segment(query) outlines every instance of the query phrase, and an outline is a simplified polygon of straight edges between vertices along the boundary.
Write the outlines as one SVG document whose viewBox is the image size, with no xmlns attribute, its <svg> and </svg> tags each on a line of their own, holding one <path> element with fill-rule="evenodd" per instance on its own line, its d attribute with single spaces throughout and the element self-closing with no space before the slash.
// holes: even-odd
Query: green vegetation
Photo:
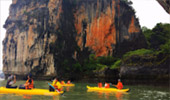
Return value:
<svg viewBox="0 0 170 100">
<path fill-rule="evenodd" d="M 168 40 L 165 44 L 161 45 L 160 46 L 161 52 L 165 54 L 170 54 L 170 40 Z"/>
<path fill-rule="evenodd" d="M 110 69 L 115 69 L 119 68 L 121 64 L 121 60 L 120 59 L 118 60 L 112 65 L 111 65 Z"/>
<path fill-rule="evenodd" d="M 170 24 L 162 24 L 160 23 L 156 25 L 152 30 L 145 27 L 142 28 L 143 32 L 144 35 L 147 41 L 148 45 L 148 49 L 139 49 L 134 51 L 130 51 L 125 54 L 124 54 L 122 59 L 123 63 L 129 66 L 137 66 L 141 65 L 145 66 L 159 65 L 163 63 L 166 63 L 166 60 L 167 62 L 170 56 Z"/>
<path fill-rule="evenodd" d="M 90 54 L 88 59 L 85 59 L 83 62 L 83 64 L 81 64 L 77 62 L 77 63 L 73 65 L 73 70 L 77 72 L 88 74 L 88 75 L 94 73 L 92 72 L 104 71 L 104 70 L 109 68 L 110 69 L 119 69 L 119 68 L 121 64 L 121 60 L 115 57 L 110 56 L 104 57 L 96 57 L 95 54 Z"/>
<path fill-rule="evenodd" d="M 151 43 L 150 45 L 150 39 L 152 34 L 153 34 L 152 30 L 151 30 L 146 27 L 142 27 L 142 30 L 145 37 L 147 41 L 148 46 L 150 47 Z"/>
<path fill-rule="evenodd" d="M 140 56 L 153 54 L 153 51 L 148 49 L 139 49 L 137 50 L 128 52 L 125 54 L 124 54 L 123 58 L 130 57 L 131 56 L 135 56 L 133 55 L 138 56 Z"/>
<path fill-rule="evenodd" d="M 152 30 L 150 29 L 148 29 L 145 27 L 142 28 L 143 32 L 143 33 L 145 36 L 149 45 L 149 48 L 152 49 L 160 50 L 161 49 L 160 46 L 166 44 L 167 44 L 170 39 L 170 33 L 169 35 L 170 31 L 170 24 L 162 24 L 160 23 L 156 25 Z"/>
</svg>

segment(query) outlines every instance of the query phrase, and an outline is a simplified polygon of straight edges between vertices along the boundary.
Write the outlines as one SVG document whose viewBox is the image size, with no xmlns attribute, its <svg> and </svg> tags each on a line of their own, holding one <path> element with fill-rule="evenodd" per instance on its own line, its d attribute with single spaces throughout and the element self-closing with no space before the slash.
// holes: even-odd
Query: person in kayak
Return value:
<svg viewBox="0 0 170 100">
<path fill-rule="evenodd" d="M 62 87 L 62 86 L 57 77 L 53 80 L 52 85 L 52 86 L 60 92 Z M 49 87 L 50 91 L 54 91 L 54 90 L 51 86 Z"/>
<path fill-rule="evenodd" d="M 14 75 L 10 75 L 8 78 L 6 86 L 6 88 L 17 88 L 17 86 L 11 86 L 16 83 L 16 76 Z"/>
<path fill-rule="evenodd" d="M 71 81 L 69 80 L 68 79 L 67 84 L 71 84 Z"/>
<path fill-rule="evenodd" d="M 32 78 L 32 75 L 30 74 L 26 77 L 28 78 L 25 84 L 21 85 L 20 85 L 19 89 L 30 89 L 34 88 L 34 82 Z"/>
<path fill-rule="evenodd" d="M 61 81 L 61 84 L 64 85 L 66 83 L 63 81 Z"/>
<path fill-rule="evenodd" d="M 117 85 L 112 85 L 116 87 L 118 88 L 116 89 L 122 89 L 123 87 L 123 85 L 120 79 L 118 79 L 118 81 Z"/>
<path fill-rule="evenodd" d="M 102 88 L 102 83 L 100 81 L 98 84 L 99 89 L 100 88 Z"/>
<path fill-rule="evenodd" d="M 105 88 L 110 88 L 110 84 L 106 82 L 105 83 Z"/>
</svg>

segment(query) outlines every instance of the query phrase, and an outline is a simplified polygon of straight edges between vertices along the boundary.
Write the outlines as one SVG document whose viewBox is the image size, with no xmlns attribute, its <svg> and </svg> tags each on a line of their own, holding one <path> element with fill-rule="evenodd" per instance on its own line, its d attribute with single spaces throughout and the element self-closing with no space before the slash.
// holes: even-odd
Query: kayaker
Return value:
<svg viewBox="0 0 170 100">
<path fill-rule="evenodd" d="M 25 84 L 21 85 L 20 85 L 19 89 L 30 89 L 34 88 L 34 82 L 32 78 L 32 75 L 30 74 L 26 77 L 28 78 Z"/>
<path fill-rule="evenodd" d="M 100 88 L 102 88 L 102 83 L 100 81 L 98 84 L 99 89 Z"/>
<path fill-rule="evenodd" d="M 10 75 L 8 78 L 6 86 L 6 88 L 17 88 L 17 86 L 11 86 L 16 83 L 16 76 L 14 75 Z"/>
<path fill-rule="evenodd" d="M 110 88 L 110 84 L 105 82 L 105 88 Z"/>
<path fill-rule="evenodd" d="M 61 91 L 62 86 L 61 85 L 61 84 L 58 79 L 57 76 L 53 81 L 52 86 L 56 88 L 58 91 Z M 54 91 L 55 90 L 51 87 L 50 86 L 50 91 Z"/>
<path fill-rule="evenodd" d="M 71 81 L 69 80 L 68 79 L 67 84 L 71 84 Z"/>
<path fill-rule="evenodd" d="M 62 86 L 64 84 L 66 83 L 63 81 L 61 81 Z"/>
<path fill-rule="evenodd" d="M 117 85 L 112 85 L 116 87 L 118 88 L 116 89 L 122 89 L 123 87 L 123 85 L 120 79 L 118 79 L 118 81 Z"/>
</svg>

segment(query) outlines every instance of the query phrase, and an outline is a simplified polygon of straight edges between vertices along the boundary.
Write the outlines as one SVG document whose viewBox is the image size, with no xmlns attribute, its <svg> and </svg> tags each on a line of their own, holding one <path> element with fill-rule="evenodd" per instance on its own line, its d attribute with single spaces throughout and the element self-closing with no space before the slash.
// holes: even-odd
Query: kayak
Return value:
<svg viewBox="0 0 170 100">
<path fill-rule="evenodd" d="M 27 89 L 28 90 L 24 89 L 17 89 L 19 88 L 15 89 L 2 87 L 0 87 L 0 94 L 9 94 L 7 93 L 14 94 L 20 94 L 35 95 L 49 95 L 47 96 L 51 95 L 50 96 L 58 95 L 63 93 L 63 91 L 59 92 L 61 93 L 57 92 L 51 92 L 47 89 L 29 89 L 31 90 Z"/>
<path fill-rule="evenodd" d="M 110 88 L 105 88 L 93 87 L 87 86 L 88 91 L 106 91 L 110 92 L 108 91 L 113 92 L 127 92 L 131 89 L 127 88 L 129 89 L 124 89 Z"/>
<path fill-rule="evenodd" d="M 75 86 L 75 84 L 60 84 L 63 86 Z"/>
</svg>

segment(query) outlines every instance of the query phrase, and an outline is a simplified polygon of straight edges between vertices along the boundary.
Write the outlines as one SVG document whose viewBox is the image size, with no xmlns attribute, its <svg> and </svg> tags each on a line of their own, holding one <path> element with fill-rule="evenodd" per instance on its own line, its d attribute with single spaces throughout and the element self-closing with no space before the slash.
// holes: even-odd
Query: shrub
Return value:
<svg viewBox="0 0 170 100">
<path fill-rule="evenodd" d="M 124 57 L 122 58 L 125 58 L 136 55 L 139 56 L 151 54 L 155 53 L 154 52 L 154 51 L 147 49 L 139 49 L 137 50 L 128 52 L 122 56 Z"/>
<path fill-rule="evenodd" d="M 120 58 L 119 60 L 118 60 L 112 65 L 111 65 L 110 69 L 115 69 L 120 68 L 121 62 Z"/>
</svg>

